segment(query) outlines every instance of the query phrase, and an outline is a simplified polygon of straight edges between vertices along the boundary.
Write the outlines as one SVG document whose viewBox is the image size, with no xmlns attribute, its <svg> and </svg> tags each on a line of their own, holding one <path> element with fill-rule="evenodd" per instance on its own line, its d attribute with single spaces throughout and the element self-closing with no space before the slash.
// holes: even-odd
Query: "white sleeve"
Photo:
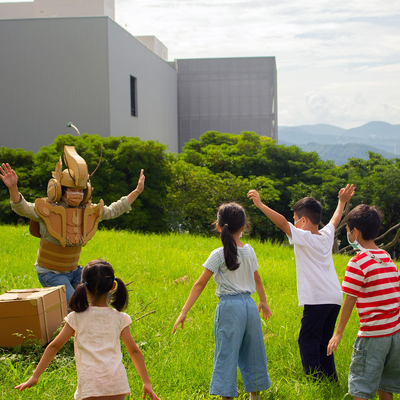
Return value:
<svg viewBox="0 0 400 400">
<path fill-rule="evenodd" d="M 75 312 L 70 312 L 64 319 L 71 327 L 75 332 L 76 330 L 76 325 Z"/>
<path fill-rule="evenodd" d="M 223 252 L 219 251 L 219 249 L 215 249 L 217 250 L 212 251 L 210 255 L 206 261 L 203 265 L 204 268 L 206 268 L 215 274 L 219 272 L 220 266 L 224 263 L 224 259 Z"/>
<path fill-rule="evenodd" d="M 120 320 L 121 326 L 121 331 L 131 324 L 132 322 L 132 321 L 131 317 L 127 314 L 123 312 L 120 312 L 121 322 Z"/>
<path fill-rule="evenodd" d="M 306 246 L 310 241 L 312 233 L 311 232 L 296 228 L 291 222 L 288 222 L 289 224 L 290 229 L 291 233 L 291 237 L 287 235 L 289 240 L 289 244 L 295 245 Z"/>
<path fill-rule="evenodd" d="M 108 220 L 113 219 L 118 217 L 124 213 L 128 212 L 131 210 L 131 206 L 126 196 L 123 196 L 121 199 L 115 202 L 108 206 L 104 206 L 103 214 L 101 220 Z"/>
<path fill-rule="evenodd" d="M 332 242 L 333 243 L 335 232 L 335 228 L 333 224 L 332 223 L 328 223 L 325 227 L 320 230 L 320 233 L 326 235 Z"/>
<path fill-rule="evenodd" d="M 254 260 L 254 265 L 253 272 L 257 271 L 259 268 L 258 262 L 257 261 L 257 257 L 255 252 L 253 248 L 250 246 Z"/>
<path fill-rule="evenodd" d="M 35 204 L 30 202 L 26 201 L 20 192 L 20 202 L 16 203 L 14 203 L 11 199 L 10 201 L 11 207 L 15 213 L 16 213 L 21 216 L 25 217 L 37 222 L 43 222 L 42 217 L 41 219 L 35 210 Z"/>
</svg>

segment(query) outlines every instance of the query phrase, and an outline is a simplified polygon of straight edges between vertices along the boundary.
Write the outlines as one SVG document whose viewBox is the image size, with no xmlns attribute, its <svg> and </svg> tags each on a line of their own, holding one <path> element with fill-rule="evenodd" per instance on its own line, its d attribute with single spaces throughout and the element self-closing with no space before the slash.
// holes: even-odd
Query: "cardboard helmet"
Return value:
<svg viewBox="0 0 400 400">
<path fill-rule="evenodd" d="M 62 196 L 62 186 L 67 187 L 80 189 L 84 191 L 84 196 L 81 205 L 85 204 L 90 200 L 92 192 L 87 166 L 85 160 L 78 154 L 73 146 L 64 146 L 64 161 L 67 167 L 63 172 L 62 167 L 61 156 L 56 165 L 55 171 L 52 171 L 52 178 L 49 180 L 47 188 L 47 195 L 50 202 L 58 202 Z"/>
</svg>

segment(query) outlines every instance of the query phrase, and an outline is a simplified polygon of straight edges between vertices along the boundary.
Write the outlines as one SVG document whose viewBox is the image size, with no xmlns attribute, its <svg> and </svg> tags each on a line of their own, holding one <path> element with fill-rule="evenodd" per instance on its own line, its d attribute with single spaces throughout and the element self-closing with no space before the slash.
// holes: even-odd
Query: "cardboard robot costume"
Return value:
<svg viewBox="0 0 400 400">
<path fill-rule="evenodd" d="M 113 219 L 131 210 L 131 204 L 139 195 L 143 191 L 145 178 L 142 170 L 136 187 L 131 193 L 106 207 L 101 199 L 97 205 L 92 204 L 91 199 L 92 190 L 85 160 L 78 154 L 73 146 L 64 146 L 64 161 L 67 167 L 63 172 L 61 158 L 57 164 L 47 187 L 47 198 L 36 199 L 34 204 L 26 201 L 17 188 L 18 177 L 9 165 L 3 163 L 0 167 L 0 177 L 9 189 L 12 209 L 19 215 L 29 218 L 31 222 L 30 230 L 33 235 L 41 238 L 35 267 L 39 280 L 44 287 L 66 285 L 67 302 L 80 281 L 82 269 L 78 264 L 82 247 L 95 235 L 98 224 L 101 220 Z"/>
<path fill-rule="evenodd" d="M 86 164 L 83 158 L 78 155 L 74 147 L 64 145 L 64 159 L 68 168 L 61 172 L 61 157 L 53 172 L 47 188 L 48 198 L 35 199 L 35 211 L 44 222 L 48 231 L 53 238 L 59 241 L 62 248 L 43 239 L 40 233 L 38 222 L 31 220 L 30 230 L 33 235 L 41 238 L 37 259 L 37 263 L 41 266 L 55 271 L 72 271 L 77 268 L 81 249 L 94 235 L 104 210 L 104 204 L 102 200 L 95 206 L 91 204 L 91 186 Z M 71 207 L 65 207 L 59 204 L 62 197 L 62 187 L 78 189 L 78 192 L 66 193 L 65 199 Z M 55 255 L 58 251 L 59 256 Z"/>
</svg>

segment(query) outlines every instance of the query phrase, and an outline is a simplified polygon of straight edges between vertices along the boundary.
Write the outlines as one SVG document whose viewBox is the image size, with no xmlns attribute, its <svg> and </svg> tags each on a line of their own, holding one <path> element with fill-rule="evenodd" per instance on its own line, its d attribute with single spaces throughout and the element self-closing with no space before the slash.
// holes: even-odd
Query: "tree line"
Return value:
<svg viewBox="0 0 400 400">
<path fill-rule="evenodd" d="M 391 247 L 396 247 L 398 238 L 396 225 L 400 222 L 400 179 L 398 158 L 389 160 L 376 153 L 368 152 L 369 159 L 351 158 L 340 167 L 331 161 L 322 161 L 316 152 L 306 152 L 295 146 L 278 145 L 271 139 L 252 132 L 244 132 L 240 135 L 210 131 L 202 135 L 199 140 L 191 139 L 180 154 L 169 153 L 166 146 L 154 141 L 145 141 L 130 137 L 103 137 L 85 134 L 79 137 L 70 135 L 58 136 L 52 144 L 42 147 L 37 154 L 19 149 L 0 148 L 0 162 L 7 162 L 17 171 L 19 189 L 26 199 L 33 202 L 37 197 L 46 197 L 47 184 L 61 154 L 63 145 L 72 145 L 85 160 L 90 173 L 94 171 L 101 157 L 101 164 L 91 179 L 94 203 L 102 199 L 107 205 L 129 193 L 136 185 L 141 167 L 145 170 L 146 179 L 145 190 L 135 202 L 132 211 L 121 218 L 102 222 L 105 228 L 138 230 L 151 233 L 176 232 L 208 235 L 213 233 L 213 224 L 218 206 L 223 202 L 236 201 L 243 205 L 248 213 L 251 224 L 250 236 L 280 242 L 286 240 L 284 236 L 247 198 L 247 191 L 254 188 L 260 192 L 263 202 L 292 221 L 293 217 L 292 207 L 301 197 L 312 196 L 321 201 L 323 208 L 322 223 L 328 223 L 337 205 L 337 196 L 339 189 L 349 183 L 356 185 L 356 194 L 352 200 L 350 207 L 363 203 L 377 206 L 383 213 L 382 234 L 393 228 L 382 238 L 382 242 L 391 243 Z M 0 185 L 0 223 L 7 224 L 21 223 L 22 219 L 10 209 L 8 190 L 5 185 Z M 336 250 L 346 247 L 345 231 L 337 231 L 338 244 Z"/>
</svg>

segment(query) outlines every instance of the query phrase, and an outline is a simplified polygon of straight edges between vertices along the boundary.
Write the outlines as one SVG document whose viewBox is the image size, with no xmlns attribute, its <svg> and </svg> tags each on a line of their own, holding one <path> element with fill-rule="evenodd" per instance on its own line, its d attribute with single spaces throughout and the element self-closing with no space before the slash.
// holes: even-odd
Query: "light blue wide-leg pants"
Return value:
<svg viewBox="0 0 400 400">
<path fill-rule="evenodd" d="M 257 306 L 249 294 L 239 294 L 234 296 L 226 295 L 220 297 L 216 310 L 214 327 L 215 341 L 214 366 L 209 394 L 230 397 L 237 397 L 237 366 L 240 371 L 246 392 L 262 391 L 268 389 L 271 383 L 267 368 L 267 360 L 260 318 Z"/>
</svg>

